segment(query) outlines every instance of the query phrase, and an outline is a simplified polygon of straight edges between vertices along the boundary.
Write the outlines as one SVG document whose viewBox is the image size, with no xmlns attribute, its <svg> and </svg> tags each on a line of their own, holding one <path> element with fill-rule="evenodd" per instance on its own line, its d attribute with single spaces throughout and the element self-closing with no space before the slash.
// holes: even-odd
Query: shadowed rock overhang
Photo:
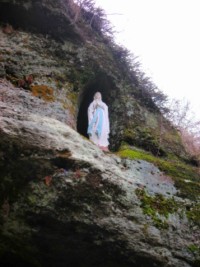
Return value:
<svg viewBox="0 0 200 267">
<path fill-rule="evenodd" d="M 17 3 L 17 1 L 5 1 L 0 1 L 0 12 L 1 22 L 10 24 L 17 28 L 21 28 L 29 31 L 36 32 L 51 36 L 56 39 L 61 41 L 64 39 L 70 39 L 74 41 L 80 41 L 81 37 L 78 32 L 70 17 L 67 13 L 68 13 L 67 6 L 63 4 L 63 9 L 59 8 L 59 9 L 51 5 L 48 5 L 48 0 L 46 5 L 40 1 L 26 1 Z"/>
</svg>

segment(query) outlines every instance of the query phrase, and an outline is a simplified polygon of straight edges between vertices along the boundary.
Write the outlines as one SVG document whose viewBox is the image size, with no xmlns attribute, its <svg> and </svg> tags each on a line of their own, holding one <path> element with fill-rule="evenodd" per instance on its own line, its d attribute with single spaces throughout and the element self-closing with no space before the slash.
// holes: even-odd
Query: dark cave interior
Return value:
<svg viewBox="0 0 200 267">
<path fill-rule="evenodd" d="M 93 101 L 93 97 L 96 92 L 100 92 L 102 95 L 102 100 L 108 105 L 109 111 L 109 119 L 111 120 L 112 117 L 113 107 L 112 108 L 113 99 L 116 93 L 116 89 L 112 81 L 112 79 L 105 74 L 101 72 L 96 79 L 89 83 L 82 91 L 79 98 L 79 109 L 77 119 L 77 131 L 82 135 L 88 138 L 87 132 L 88 122 L 88 118 L 87 111 L 89 104 Z M 112 124 L 111 126 L 111 131 L 112 129 Z"/>
</svg>

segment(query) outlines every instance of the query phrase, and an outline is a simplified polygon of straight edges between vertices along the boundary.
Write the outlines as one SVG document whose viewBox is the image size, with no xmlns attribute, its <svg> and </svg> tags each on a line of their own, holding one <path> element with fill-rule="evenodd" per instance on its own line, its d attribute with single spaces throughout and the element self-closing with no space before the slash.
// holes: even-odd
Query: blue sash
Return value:
<svg viewBox="0 0 200 267">
<path fill-rule="evenodd" d="M 97 109 L 95 111 L 93 118 L 90 123 L 88 127 L 88 128 L 87 132 L 90 137 L 92 135 L 93 127 L 97 122 L 98 120 L 98 124 L 96 126 L 96 132 L 95 132 L 97 135 L 99 139 L 102 133 L 103 119 L 103 109 L 99 107 L 97 107 Z"/>
</svg>

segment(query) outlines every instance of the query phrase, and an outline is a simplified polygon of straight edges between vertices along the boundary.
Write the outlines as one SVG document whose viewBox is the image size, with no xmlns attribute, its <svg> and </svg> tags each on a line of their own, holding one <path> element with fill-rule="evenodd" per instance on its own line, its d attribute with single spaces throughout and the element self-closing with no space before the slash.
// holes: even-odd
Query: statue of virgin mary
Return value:
<svg viewBox="0 0 200 267">
<path fill-rule="evenodd" d="M 89 105 L 88 110 L 88 128 L 87 132 L 89 136 L 89 139 L 101 149 L 104 151 L 109 151 L 108 148 L 109 142 L 108 142 L 110 130 L 109 120 L 108 113 L 108 106 L 102 101 L 102 97 L 100 92 L 96 92 L 94 96 L 94 98 L 93 102 Z"/>
</svg>

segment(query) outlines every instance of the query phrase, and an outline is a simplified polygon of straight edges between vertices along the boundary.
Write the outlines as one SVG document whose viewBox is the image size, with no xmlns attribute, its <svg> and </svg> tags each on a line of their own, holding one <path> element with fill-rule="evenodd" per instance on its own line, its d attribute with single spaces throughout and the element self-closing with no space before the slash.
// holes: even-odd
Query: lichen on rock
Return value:
<svg viewBox="0 0 200 267">
<path fill-rule="evenodd" d="M 140 93 L 136 77 L 129 77 L 120 50 L 105 39 L 82 21 L 74 22 L 73 10 L 68 9 L 70 1 L 34 0 L 15 1 L 2 0 L 0 4 L 0 208 L 0 265 L 7 267 L 14 265 L 36 267 L 85 267 L 195 267 L 199 266 L 199 212 L 199 167 L 190 164 L 190 156 L 186 153 L 178 133 L 165 119 L 160 132 L 161 114 L 152 102 L 146 104 Z M 89 141 L 86 134 L 87 124 L 87 107 L 96 91 L 101 91 L 105 102 L 108 104 L 111 124 L 110 147 L 112 152 L 105 153 Z"/>
</svg>

